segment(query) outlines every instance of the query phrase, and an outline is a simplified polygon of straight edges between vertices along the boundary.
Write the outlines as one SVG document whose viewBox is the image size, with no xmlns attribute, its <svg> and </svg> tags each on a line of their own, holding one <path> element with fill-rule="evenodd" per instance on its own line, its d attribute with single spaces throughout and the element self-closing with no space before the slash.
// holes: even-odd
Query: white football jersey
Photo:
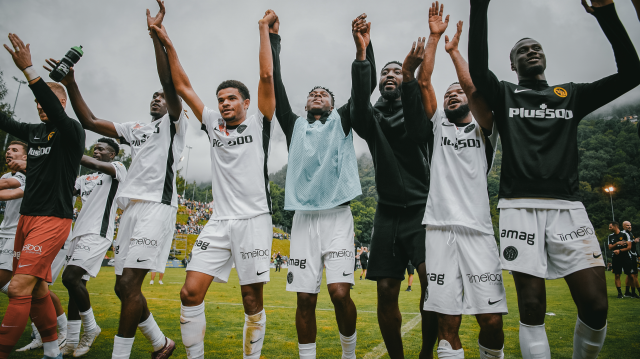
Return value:
<svg viewBox="0 0 640 359">
<path fill-rule="evenodd" d="M 78 177 L 74 186 L 78 190 L 82 203 L 82 207 L 73 230 L 73 238 L 88 234 L 97 234 L 110 240 L 113 240 L 114 232 L 114 222 L 117 209 L 117 206 L 114 200 L 119 187 L 125 180 L 127 175 L 127 169 L 121 162 L 115 161 L 111 163 L 116 171 L 116 177 L 114 178 L 107 174 L 98 172 L 91 174 Z"/>
<path fill-rule="evenodd" d="M 213 211 L 211 218 L 217 220 L 252 218 L 262 214 L 271 212 L 271 203 L 267 167 L 267 163 L 270 150 L 270 139 L 274 124 L 265 118 L 263 114 L 258 113 L 249 117 L 235 129 L 228 129 L 225 122 L 218 111 L 205 107 L 202 116 L 202 128 L 209 136 L 211 148 Z"/>
<path fill-rule="evenodd" d="M 125 208 L 131 199 L 163 203 L 177 208 L 176 174 L 177 166 L 185 145 L 185 138 L 187 127 L 187 121 L 183 112 L 177 121 L 172 123 L 168 114 L 155 121 L 148 123 L 131 122 L 123 123 L 113 123 L 120 138 L 121 143 L 129 145 L 131 149 L 132 162 L 128 171 L 127 180 L 121 185 L 116 197 L 116 201 L 121 208 Z"/>
<path fill-rule="evenodd" d="M 487 185 L 487 175 L 492 165 L 498 138 L 498 134 L 495 125 L 491 135 L 486 137 L 475 119 L 466 126 L 458 128 L 454 123 L 450 123 L 442 110 L 438 109 L 432 119 L 434 135 L 434 142 L 432 158 L 430 169 L 430 189 L 423 224 L 440 226 L 449 225 L 456 225 L 468 227 L 489 234 L 493 234 Z"/>
<path fill-rule="evenodd" d="M 13 238 L 15 235 L 20 216 L 20 207 L 22 202 L 22 198 L 6 201 L 5 211 L 3 220 L 0 226 L 0 237 Z M 24 192 L 26 180 L 25 174 L 18 172 L 14 173 L 8 172 L 1 177 L 0 179 L 8 179 L 12 178 L 17 180 L 20 184 L 19 189 Z"/>
</svg>

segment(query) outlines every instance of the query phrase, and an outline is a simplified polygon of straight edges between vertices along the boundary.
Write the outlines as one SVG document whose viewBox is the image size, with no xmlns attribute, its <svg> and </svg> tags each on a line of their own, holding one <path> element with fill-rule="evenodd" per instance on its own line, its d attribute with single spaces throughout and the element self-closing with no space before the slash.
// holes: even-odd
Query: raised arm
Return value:
<svg viewBox="0 0 640 359">
<path fill-rule="evenodd" d="M 468 65 L 460 53 L 458 49 L 459 40 L 462 32 L 463 22 L 459 21 L 457 25 L 457 31 L 450 42 L 449 37 L 445 35 L 445 49 L 451 57 L 455 67 L 459 82 L 469 101 L 469 107 L 474 117 L 481 127 L 492 132 L 493 126 L 493 113 L 483 97 L 476 89 L 471 78 Z"/>
<path fill-rule="evenodd" d="M 270 38 L 271 33 L 277 34 L 279 30 L 279 19 L 273 10 L 268 10 L 259 22 L 260 44 L 259 56 L 260 72 L 260 78 L 258 88 L 258 109 L 270 122 L 273 118 L 276 106 L 276 102 L 274 86 L 273 67 L 273 59 Z"/>
<path fill-rule="evenodd" d="M 404 121 L 404 125 L 407 133 L 416 143 L 432 143 L 433 137 L 433 130 L 432 123 L 427 115 L 423 104 L 419 85 L 414 76 L 415 70 L 419 67 L 423 60 L 425 49 L 425 38 L 418 38 L 418 41 L 414 43 L 409 53 L 403 63 L 402 71 L 403 73 L 402 94 L 401 99 L 403 107 Z"/>
<path fill-rule="evenodd" d="M 162 44 L 158 38 L 156 33 L 149 28 L 153 25 L 160 27 L 165 14 L 165 10 L 164 1 L 156 0 L 159 6 L 159 10 L 155 17 L 151 17 L 149 9 L 146 10 L 148 29 L 153 42 L 156 60 L 156 64 L 159 77 L 164 93 L 165 100 L 167 105 L 167 110 L 172 121 L 177 121 L 180 117 L 182 110 L 182 104 L 174 86 L 168 58 L 164 48 Z"/>
<path fill-rule="evenodd" d="M 87 155 L 83 155 L 81 159 L 80 164 L 83 166 L 99 172 L 105 173 L 115 178 L 116 176 L 116 170 L 113 165 L 109 162 L 100 161 Z"/>
<path fill-rule="evenodd" d="M 488 35 L 488 26 L 487 13 L 490 0 L 471 0 L 470 24 L 468 52 L 469 60 L 469 71 L 474 84 L 479 92 L 484 96 L 492 110 L 496 110 L 500 107 L 503 100 L 500 93 L 500 83 L 496 76 L 489 70 Z"/>
<path fill-rule="evenodd" d="M 576 118 L 581 118 L 619 97 L 640 84 L 640 59 L 627 33 L 618 16 L 612 0 L 592 0 L 592 7 L 584 7 L 596 18 L 613 49 L 618 72 L 602 79 L 588 84 L 577 84 L 577 90 L 578 100 Z"/>
<path fill-rule="evenodd" d="M 184 100 L 194 113 L 199 121 L 202 122 L 202 116 L 205 105 L 193 89 L 189 79 L 180 62 L 175 48 L 168 35 L 164 26 L 151 25 L 150 28 L 157 36 L 164 47 L 169 61 L 171 77 L 173 81 L 173 85 L 177 94 Z"/>
<path fill-rule="evenodd" d="M 352 64 L 351 75 L 352 81 L 351 100 L 349 104 L 349 115 L 351 126 L 359 136 L 366 140 L 370 137 L 370 131 L 374 123 L 373 108 L 370 101 L 371 95 L 371 88 L 375 87 L 376 75 L 375 61 L 372 47 L 370 45 L 370 35 L 371 23 L 366 21 L 367 14 L 362 14 L 352 21 L 352 33 L 356 47 L 356 58 Z"/>
<path fill-rule="evenodd" d="M 3 112 L 0 112 L 0 128 L 6 132 L 24 141 L 28 142 L 29 126 L 28 124 L 19 122 L 14 120 Z"/>
<path fill-rule="evenodd" d="M 285 135 L 287 143 L 287 147 L 289 147 L 295 123 L 298 117 L 293 111 L 289 103 L 285 88 L 282 81 L 280 60 L 281 38 L 277 33 L 269 33 L 273 63 L 274 90 L 276 101 L 276 110 L 275 108 L 276 117 Z"/>
</svg>

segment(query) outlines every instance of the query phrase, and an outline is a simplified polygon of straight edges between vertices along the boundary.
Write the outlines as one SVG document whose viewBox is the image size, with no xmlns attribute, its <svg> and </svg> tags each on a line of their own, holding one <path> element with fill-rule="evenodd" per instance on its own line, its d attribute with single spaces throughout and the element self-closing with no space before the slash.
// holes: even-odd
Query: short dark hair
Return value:
<svg viewBox="0 0 640 359">
<path fill-rule="evenodd" d="M 450 87 L 454 85 L 460 85 L 460 83 L 459 82 L 455 82 L 450 85 L 448 86 Z"/>
<path fill-rule="evenodd" d="M 120 150 L 120 148 L 117 142 L 114 140 L 110 138 L 103 137 L 103 138 L 98 139 L 97 143 L 98 142 L 104 143 L 111 147 L 114 151 L 116 155 L 118 155 Z"/>
<path fill-rule="evenodd" d="M 608 224 L 615 226 L 615 227 L 619 227 L 619 223 L 615 221 L 612 221 Z"/>
<path fill-rule="evenodd" d="M 23 147 L 25 154 L 29 153 L 28 152 L 28 147 L 27 143 L 21 141 L 17 141 L 11 141 L 9 144 L 9 146 L 14 145 L 19 145 Z"/>
<path fill-rule="evenodd" d="M 528 37 L 524 37 L 516 42 L 512 48 L 510 52 L 510 61 L 513 62 L 513 56 L 517 46 L 519 43 L 525 40 L 532 40 L 536 41 L 533 39 Z"/>
<path fill-rule="evenodd" d="M 331 102 L 332 106 L 334 105 L 335 101 L 334 95 L 331 90 L 328 89 L 328 88 L 321 86 L 314 86 L 309 92 L 309 94 L 314 91 L 318 89 L 321 89 L 327 92 L 331 97 Z"/>
<path fill-rule="evenodd" d="M 216 94 L 218 94 L 220 90 L 228 88 L 233 88 L 237 89 L 241 96 L 242 96 L 243 100 L 250 99 L 250 94 L 248 88 L 242 82 L 235 80 L 225 80 L 219 85 L 216 91 Z"/>
<path fill-rule="evenodd" d="M 400 66 L 401 68 L 403 65 L 403 63 L 399 61 L 397 61 L 393 60 L 395 61 L 390 61 L 385 64 L 382 69 L 383 70 L 388 66 L 391 64 L 396 64 Z"/>
</svg>

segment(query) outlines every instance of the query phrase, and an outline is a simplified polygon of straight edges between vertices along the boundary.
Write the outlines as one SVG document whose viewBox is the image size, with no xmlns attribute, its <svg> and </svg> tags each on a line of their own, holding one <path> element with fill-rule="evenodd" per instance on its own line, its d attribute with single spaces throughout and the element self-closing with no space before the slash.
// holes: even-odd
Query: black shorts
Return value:
<svg viewBox="0 0 640 359">
<path fill-rule="evenodd" d="M 407 274 L 410 275 L 414 275 L 414 266 L 410 263 L 412 262 L 409 262 L 406 269 L 407 270 Z"/>
<path fill-rule="evenodd" d="M 403 280 L 409 261 L 416 267 L 425 262 L 425 239 L 426 233 L 422 223 L 425 210 L 425 204 L 410 206 L 406 208 L 378 203 L 375 216 L 369 261 L 371 265 L 367 273 L 367 279 L 376 280 L 380 278 L 393 278 Z"/>
<path fill-rule="evenodd" d="M 638 273 L 638 269 L 637 256 L 632 256 L 630 264 L 630 273 L 628 274 L 636 274 Z"/>
<path fill-rule="evenodd" d="M 362 261 L 361 259 L 360 264 L 361 262 L 361 267 L 363 270 L 367 270 L 368 266 L 368 261 Z"/>
<path fill-rule="evenodd" d="M 612 273 L 617 274 L 622 274 L 623 271 L 626 275 L 638 273 L 637 272 L 637 270 L 633 271 L 632 270 L 631 260 L 622 260 L 614 257 L 612 262 Z"/>
</svg>

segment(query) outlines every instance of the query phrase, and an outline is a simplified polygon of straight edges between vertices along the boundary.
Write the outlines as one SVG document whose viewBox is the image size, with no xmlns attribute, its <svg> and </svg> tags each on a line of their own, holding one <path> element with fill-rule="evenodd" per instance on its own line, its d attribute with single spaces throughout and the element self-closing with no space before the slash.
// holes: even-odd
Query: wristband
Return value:
<svg viewBox="0 0 640 359">
<path fill-rule="evenodd" d="M 37 72 L 33 66 L 30 66 L 23 70 L 23 72 L 26 78 L 29 82 L 38 78 L 39 77 L 40 77 Z"/>
</svg>

